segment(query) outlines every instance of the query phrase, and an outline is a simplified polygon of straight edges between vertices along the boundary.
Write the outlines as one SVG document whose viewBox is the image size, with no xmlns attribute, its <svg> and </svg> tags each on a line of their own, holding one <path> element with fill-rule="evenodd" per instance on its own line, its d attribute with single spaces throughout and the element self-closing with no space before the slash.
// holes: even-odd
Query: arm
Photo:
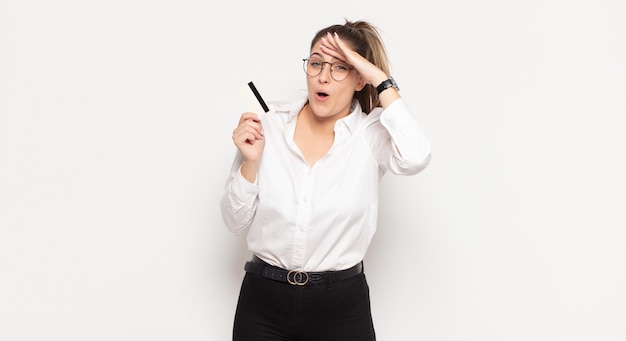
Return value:
<svg viewBox="0 0 626 341">
<path fill-rule="evenodd" d="M 395 101 L 380 113 L 380 124 L 374 124 L 369 128 L 374 136 L 371 147 L 375 154 L 379 164 L 385 169 L 390 171 L 395 174 L 410 175 L 416 174 L 423 170 L 430 163 L 431 155 L 431 143 L 420 127 L 415 116 L 408 107 L 404 100 L 400 99 Z"/>
<path fill-rule="evenodd" d="M 380 93 L 379 98 L 382 109 L 382 115 L 379 111 L 381 125 L 375 124 L 373 119 L 368 132 L 369 142 L 376 159 L 381 167 L 394 173 L 408 175 L 415 174 L 424 169 L 430 161 L 431 149 L 430 142 L 422 131 L 415 117 L 402 99 L 397 89 L 391 87 Z M 325 52 L 350 64 L 357 70 L 365 83 L 376 86 L 389 78 L 387 74 L 359 54 L 342 41 L 336 33 L 333 35 L 329 33 L 322 40 L 322 47 Z M 369 116 L 378 116 L 370 113 Z"/>
<path fill-rule="evenodd" d="M 322 37 L 322 50 L 336 58 L 346 61 L 355 68 L 366 84 L 370 84 L 376 87 L 384 81 L 388 79 L 388 75 L 375 65 L 370 62 L 343 42 L 337 34 L 332 34 L 328 33 L 326 37 Z M 379 100 L 382 107 L 384 110 L 395 101 L 400 98 L 399 92 L 394 88 L 390 88 L 380 93 Z"/>
<path fill-rule="evenodd" d="M 241 174 L 244 178 L 250 182 L 256 181 L 256 176 L 263 151 L 265 143 L 262 125 L 258 115 L 248 112 L 242 115 L 238 125 L 233 132 L 232 138 L 235 145 L 238 149 L 242 156 L 240 168 Z"/>
<path fill-rule="evenodd" d="M 231 232 L 238 234 L 250 226 L 255 215 L 258 201 L 259 188 L 255 183 L 251 183 L 242 175 L 242 167 L 243 155 L 239 152 L 237 152 L 220 201 L 220 205 L 223 221 Z"/>
<path fill-rule="evenodd" d="M 231 168 L 231 172 L 226 184 L 220 203 L 223 219 L 228 228 L 234 233 L 238 233 L 251 225 L 256 209 L 259 189 L 255 184 L 261 158 L 265 144 L 263 129 L 259 117 L 253 113 L 243 113 L 240 118 L 238 126 L 234 129 L 232 137 L 234 143 L 238 150 L 236 157 Z"/>
</svg>

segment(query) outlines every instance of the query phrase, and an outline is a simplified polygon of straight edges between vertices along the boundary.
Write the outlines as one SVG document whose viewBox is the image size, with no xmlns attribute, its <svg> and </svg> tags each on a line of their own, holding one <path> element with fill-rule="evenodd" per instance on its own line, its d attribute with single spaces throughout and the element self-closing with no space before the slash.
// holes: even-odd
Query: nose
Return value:
<svg viewBox="0 0 626 341">
<path fill-rule="evenodd" d="M 326 62 L 325 61 L 322 65 L 322 68 L 319 75 L 318 76 L 318 80 L 322 83 L 328 83 L 331 76 L 331 68 L 330 63 Z M 328 68 L 327 66 L 326 68 L 326 64 L 329 64 Z"/>
</svg>

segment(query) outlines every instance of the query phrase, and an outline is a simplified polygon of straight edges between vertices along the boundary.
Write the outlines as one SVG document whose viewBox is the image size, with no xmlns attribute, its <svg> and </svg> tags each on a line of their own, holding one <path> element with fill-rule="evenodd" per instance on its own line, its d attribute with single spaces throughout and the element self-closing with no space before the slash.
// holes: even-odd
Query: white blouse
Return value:
<svg viewBox="0 0 626 341">
<path fill-rule="evenodd" d="M 242 156 L 237 152 L 220 204 L 225 225 L 234 233 L 240 234 L 247 230 L 248 248 L 266 262 L 289 270 L 324 271 L 346 269 L 360 262 L 364 257 L 377 226 L 379 181 L 387 171 L 400 175 L 414 175 L 424 169 L 430 161 L 431 149 L 430 142 L 422 131 L 415 117 L 402 98 L 396 100 L 384 110 L 376 108 L 368 115 L 362 112 L 360 105 L 355 100 L 351 114 L 335 122 L 335 141 L 328 152 L 311 167 L 305 160 L 294 140 L 294 134 L 298 113 L 306 103 L 306 98 L 286 104 L 269 103 L 270 112 L 260 115 L 265 137 L 265 146 L 255 184 L 244 179 L 240 172 Z"/>
</svg>

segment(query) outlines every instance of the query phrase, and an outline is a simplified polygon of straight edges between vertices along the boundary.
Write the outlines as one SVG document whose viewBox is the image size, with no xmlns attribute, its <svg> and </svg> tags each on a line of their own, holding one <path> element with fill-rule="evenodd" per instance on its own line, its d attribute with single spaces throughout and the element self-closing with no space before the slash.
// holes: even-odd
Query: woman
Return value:
<svg viewBox="0 0 626 341">
<path fill-rule="evenodd" d="M 378 187 L 380 178 L 387 172 L 400 175 L 413 175 L 424 169 L 430 161 L 430 142 L 422 132 L 414 116 L 400 96 L 397 85 L 390 76 L 387 58 L 383 43 L 375 27 L 364 21 L 347 22 L 343 25 L 334 25 L 319 31 L 312 40 L 309 57 L 303 60 L 308 92 L 307 96 L 287 104 L 270 104 L 270 112 L 263 114 L 243 113 L 232 136 L 238 151 L 221 200 L 221 207 L 225 224 L 234 233 L 247 232 L 248 247 L 253 253 L 252 261 L 247 262 L 234 322 L 233 340 L 376 340 L 370 309 L 369 289 L 364 275 L 362 261 L 376 229 L 378 206 Z"/>
</svg>

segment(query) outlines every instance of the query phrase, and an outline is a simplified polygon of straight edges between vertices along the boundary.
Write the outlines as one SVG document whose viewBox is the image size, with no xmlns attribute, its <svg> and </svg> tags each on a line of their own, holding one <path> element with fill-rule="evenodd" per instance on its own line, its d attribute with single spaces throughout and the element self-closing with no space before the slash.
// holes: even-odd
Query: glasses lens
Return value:
<svg viewBox="0 0 626 341">
<path fill-rule="evenodd" d="M 303 60 L 304 61 L 303 66 L 305 72 L 309 77 L 314 77 L 320 74 L 325 64 L 329 64 L 331 76 L 335 81 L 341 81 L 347 78 L 349 74 L 351 68 L 347 63 L 338 61 L 333 63 L 328 63 L 319 58 L 311 57 Z"/>
<path fill-rule="evenodd" d="M 317 76 L 321 71 L 323 66 L 323 62 L 321 59 L 317 58 L 308 58 L 304 60 L 304 70 L 307 75 L 312 76 L 310 77 Z"/>
<path fill-rule="evenodd" d="M 332 64 L 331 72 L 331 76 L 337 81 L 340 81 L 346 79 L 350 71 L 350 67 L 346 63 L 340 62 L 336 62 Z"/>
</svg>

